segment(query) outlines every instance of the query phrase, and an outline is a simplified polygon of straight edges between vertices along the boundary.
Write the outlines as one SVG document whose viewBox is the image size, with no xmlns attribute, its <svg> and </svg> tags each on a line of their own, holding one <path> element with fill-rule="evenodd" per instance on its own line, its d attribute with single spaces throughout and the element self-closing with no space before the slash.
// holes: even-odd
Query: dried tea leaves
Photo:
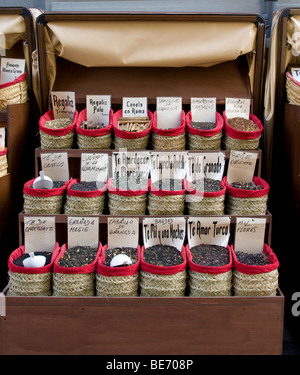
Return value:
<svg viewBox="0 0 300 375">
<path fill-rule="evenodd" d="M 237 251 L 235 252 L 238 262 L 248 265 L 254 265 L 259 266 L 266 265 L 270 264 L 269 258 L 267 254 L 263 253 L 248 253 L 240 251 Z"/>
<path fill-rule="evenodd" d="M 210 178 L 204 177 L 204 178 L 199 180 L 195 180 L 190 183 L 191 188 L 198 190 L 196 191 L 211 192 L 216 192 L 222 190 L 221 181 L 219 180 L 215 180 Z"/>
<path fill-rule="evenodd" d="M 235 117 L 235 118 L 228 119 L 228 124 L 233 128 L 237 130 L 243 131 L 247 131 L 251 132 L 259 130 L 259 126 L 257 125 L 251 120 L 239 117 Z"/>
<path fill-rule="evenodd" d="M 24 267 L 23 261 L 29 257 L 30 256 L 29 253 L 24 253 L 13 261 L 13 265 L 14 264 L 17 266 Z M 41 255 L 45 256 L 46 259 L 45 266 L 51 263 L 52 253 L 52 252 L 35 251 L 34 254 L 36 256 Z"/>
<path fill-rule="evenodd" d="M 141 176 L 129 175 L 131 176 L 125 177 L 117 177 L 112 179 L 111 183 L 113 187 L 117 188 L 126 189 L 134 191 L 147 188 L 148 183 L 148 179 Z"/>
<path fill-rule="evenodd" d="M 79 267 L 87 265 L 92 263 L 95 259 L 98 248 L 93 248 L 89 246 L 76 246 L 69 249 L 66 249 L 65 252 L 58 262 L 58 265 L 62 267 Z"/>
<path fill-rule="evenodd" d="M 192 127 L 199 130 L 211 130 L 215 128 L 216 128 L 216 124 L 213 122 L 198 122 L 192 121 L 191 123 L 191 127 Z"/>
<path fill-rule="evenodd" d="M 90 130 L 101 129 L 105 127 L 103 124 L 104 123 L 101 123 L 93 121 L 82 121 L 80 125 L 81 128 Z"/>
<path fill-rule="evenodd" d="M 45 127 L 53 129 L 61 129 L 66 127 L 72 124 L 73 122 L 73 120 L 69 118 L 60 118 L 51 120 L 45 122 Z"/>
<path fill-rule="evenodd" d="M 201 244 L 191 248 L 192 260 L 195 264 L 202 266 L 208 266 L 217 267 L 227 265 L 230 261 L 228 249 L 225 247 L 217 245 L 211 245 Z"/>
<path fill-rule="evenodd" d="M 163 266 L 165 267 L 177 265 L 183 263 L 183 259 L 180 251 L 176 248 L 172 246 L 164 245 L 155 245 L 144 249 L 144 261 L 147 263 L 158 266 Z"/>
<path fill-rule="evenodd" d="M 239 189 L 250 190 L 262 190 L 263 188 L 263 186 L 255 184 L 254 182 L 233 182 L 232 184 L 231 182 L 231 187 Z"/>
<path fill-rule="evenodd" d="M 158 180 L 152 183 L 152 186 L 157 189 L 162 190 L 175 191 L 179 191 L 183 189 L 183 180 L 181 179 L 160 179 L 162 180 Z"/>
<path fill-rule="evenodd" d="M 105 185 L 105 183 L 104 182 L 96 181 L 80 181 L 82 182 L 74 183 L 70 188 L 71 190 L 82 191 L 93 191 L 98 190 L 104 187 Z"/>
<path fill-rule="evenodd" d="M 138 259 L 137 249 L 136 248 L 126 247 L 119 247 L 117 248 L 107 249 L 105 252 L 105 259 L 103 264 L 106 266 L 110 266 L 111 260 L 117 255 L 122 254 L 126 255 L 131 259 L 132 263 L 133 264 L 137 263 Z M 122 264 L 117 267 L 123 267 L 128 266 L 128 264 Z"/>
</svg>

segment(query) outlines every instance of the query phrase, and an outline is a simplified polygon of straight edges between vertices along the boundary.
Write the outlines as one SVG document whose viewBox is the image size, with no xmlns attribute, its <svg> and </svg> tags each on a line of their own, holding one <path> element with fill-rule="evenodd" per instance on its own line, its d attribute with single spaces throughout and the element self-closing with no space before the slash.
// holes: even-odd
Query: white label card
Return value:
<svg viewBox="0 0 300 375">
<path fill-rule="evenodd" d="M 24 216 L 24 243 L 25 253 L 35 252 L 38 251 L 53 252 L 56 242 L 55 217 L 33 216 Z"/>
<path fill-rule="evenodd" d="M 99 246 L 99 217 L 89 217 L 85 216 L 81 217 L 73 217 L 69 216 L 68 219 L 68 249 L 77 246 L 88 246 L 96 248 L 100 247 Z"/>
<path fill-rule="evenodd" d="M 0 130 L 0 150 L 6 149 L 5 148 L 5 133 L 6 129 L 3 127 L 1 127 Z"/>
<path fill-rule="evenodd" d="M 255 169 L 258 155 L 256 152 L 252 152 L 236 151 L 231 150 L 230 155 L 228 166 L 227 176 L 227 180 L 229 184 L 233 182 L 251 182 L 253 179 Z"/>
<path fill-rule="evenodd" d="M 292 69 L 291 67 L 291 74 L 293 78 L 299 82 L 300 82 L 300 67 L 298 68 L 293 67 Z"/>
<path fill-rule="evenodd" d="M 152 183 L 164 179 L 183 179 L 186 177 L 188 158 L 188 152 L 150 152 L 150 174 Z"/>
<path fill-rule="evenodd" d="M 81 153 L 81 168 L 80 177 L 81 181 L 93 181 L 106 182 L 108 178 L 108 154 L 94 153 Z"/>
<path fill-rule="evenodd" d="M 1 57 L 1 62 L 0 83 L 1 84 L 2 84 L 10 82 L 14 80 L 25 72 L 25 59 L 17 59 L 7 58 Z"/>
<path fill-rule="evenodd" d="M 147 108 L 147 97 L 125 97 L 123 98 L 122 109 L 122 116 L 125 117 L 144 117 L 148 115 Z"/>
<path fill-rule="evenodd" d="M 184 217 L 176 217 L 172 218 L 168 217 L 163 217 L 159 218 L 143 218 L 143 239 L 145 248 L 159 244 L 163 245 L 167 245 L 176 247 L 180 252 L 185 239 L 186 227 L 186 221 Z"/>
<path fill-rule="evenodd" d="M 241 218 L 236 218 L 236 227 L 235 238 L 234 251 L 241 251 L 249 253 L 262 253 L 264 246 L 266 218 Z"/>
<path fill-rule="evenodd" d="M 188 159 L 187 178 L 190 182 L 193 181 L 202 179 L 205 177 L 217 180 L 222 180 L 224 172 L 225 164 L 225 157 L 224 153 L 220 152 L 213 152 L 209 153 L 203 152 L 198 153 L 188 153 Z"/>
<path fill-rule="evenodd" d="M 68 92 L 59 91 L 55 92 L 51 92 L 51 97 L 53 112 L 54 119 L 63 118 L 69 118 L 73 120 L 76 108 L 75 93 L 73 92 Z"/>
<path fill-rule="evenodd" d="M 124 247 L 130 247 L 135 248 L 138 246 L 139 232 L 139 218 L 116 217 L 108 218 L 108 249 L 117 248 L 121 246 Z"/>
<path fill-rule="evenodd" d="M 241 117 L 247 119 L 249 119 L 250 109 L 250 99 L 240 98 L 226 98 L 225 105 L 225 112 L 228 119 L 230 118 Z"/>
<path fill-rule="evenodd" d="M 190 248 L 201 244 L 216 245 L 227 247 L 228 243 L 230 234 L 230 217 L 221 216 L 219 217 L 190 217 L 187 219 L 187 223 L 188 241 Z"/>
<path fill-rule="evenodd" d="M 41 153 L 41 163 L 42 169 L 45 173 L 45 175 L 49 177 L 54 181 L 63 181 L 65 182 L 69 180 L 69 171 L 68 156 L 66 152 L 61 152 L 63 153 Z"/>
<path fill-rule="evenodd" d="M 171 129 L 179 127 L 181 122 L 182 104 L 182 97 L 157 97 L 156 105 L 157 123 L 157 128 L 162 129 Z"/>
<path fill-rule="evenodd" d="M 109 124 L 109 118 L 111 106 L 111 96 L 109 95 L 87 95 L 86 98 L 86 104 L 87 122 L 94 122 L 98 124 L 98 123 L 104 127 L 107 127 Z"/>
<path fill-rule="evenodd" d="M 191 98 L 191 109 L 192 121 L 199 122 L 211 122 L 215 123 L 216 119 L 216 98 Z"/>
</svg>

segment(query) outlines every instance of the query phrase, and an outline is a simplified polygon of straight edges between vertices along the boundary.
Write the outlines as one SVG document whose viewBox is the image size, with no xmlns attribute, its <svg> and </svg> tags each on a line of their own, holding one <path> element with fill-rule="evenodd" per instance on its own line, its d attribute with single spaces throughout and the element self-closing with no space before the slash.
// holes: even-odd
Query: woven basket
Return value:
<svg viewBox="0 0 300 375">
<path fill-rule="evenodd" d="M 111 132 L 112 128 L 112 124 L 113 112 L 114 111 L 110 110 L 110 119 L 109 124 L 107 127 L 100 129 L 83 129 L 81 126 L 82 121 L 87 121 L 87 112 L 85 108 L 84 110 L 80 112 L 78 118 L 75 128 L 77 137 L 77 144 L 79 149 L 108 149 L 111 147 L 112 137 Z"/>
<path fill-rule="evenodd" d="M 107 186 L 106 185 L 102 188 L 98 190 L 92 191 L 80 191 L 72 190 L 71 188 L 74 183 L 78 183 L 81 179 L 73 179 L 69 184 L 66 191 L 66 199 L 64 207 L 64 213 L 67 215 L 102 215 L 105 207 L 105 194 Z"/>
<path fill-rule="evenodd" d="M 288 72 L 286 72 L 286 93 L 288 102 L 293 105 L 300 105 L 300 83 L 294 79 L 290 73 Z"/>
<path fill-rule="evenodd" d="M 28 87 L 26 79 L 26 72 L 20 76 L 13 81 L 0 85 L 0 110 L 5 110 L 9 104 L 17 104 L 26 102 L 29 100 L 28 93 L 27 94 Z"/>
<path fill-rule="evenodd" d="M 223 114 L 224 122 L 224 146 L 226 150 L 249 150 L 258 149 L 263 129 L 263 126 L 261 122 L 257 117 L 252 114 L 249 115 L 249 119 L 253 121 L 260 129 L 256 131 L 243 131 L 237 130 L 231 127 L 228 123 L 226 115 L 224 110 Z"/>
<path fill-rule="evenodd" d="M 39 130 L 41 145 L 41 149 L 68 149 L 72 148 L 74 141 L 75 128 L 78 116 L 78 112 L 76 109 L 74 116 L 73 123 L 65 128 L 59 129 L 55 129 L 47 128 L 45 125 L 46 122 L 54 119 L 53 110 L 50 110 L 40 117 L 39 122 Z"/>
<path fill-rule="evenodd" d="M 23 207 L 25 214 L 58 214 L 62 213 L 63 209 L 63 205 L 65 197 L 65 193 L 69 182 L 68 180 L 61 188 L 49 189 L 35 189 L 31 187 L 35 179 L 33 179 L 24 184 L 23 191 L 23 196 L 24 200 Z"/>
<path fill-rule="evenodd" d="M 6 174 L 7 174 L 8 163 L 7 158 L 7 148 L 3 149 L 5 150 L 0 151 L 0 177 Z"/>
<path fill-rule="evenodd" d="M 231 270 L 224 273 L 216 274 L 202 273 L 194 271 L 189 269 L 188 275 L 189 295 L 194 297 L 207 296 L 231 296 L 232 284 L 232 272 Z"/>
<path fill-rule="evenodd" d="M 211 130 L 201 130 L 191 127 L 192 118 L 191 111 L 189 111 L 186 116 L 187 137 L 188 143 L 188 148 L 191 150 L 221 150 L 221 144 L 223 132 L 223 125 L 224 121 L 221 115 L 216 112 L 216 127 Z"/>
<path fill-rule="evenodd" d="M 266 213 L 268 200 L 269 186 L 266 181 L 258 177 L 254 177 L 253 180 L 256 184 L 262 185 L 265 188 L 262 190 L 258 190 L 254 191 L 232 188 L 228 183 L 226 177 L 224 177 L 225 184 L 227 192 L 226 202 L 225 209 L 226 213 L 230 215 L 265 215 Z"/>
</svg>

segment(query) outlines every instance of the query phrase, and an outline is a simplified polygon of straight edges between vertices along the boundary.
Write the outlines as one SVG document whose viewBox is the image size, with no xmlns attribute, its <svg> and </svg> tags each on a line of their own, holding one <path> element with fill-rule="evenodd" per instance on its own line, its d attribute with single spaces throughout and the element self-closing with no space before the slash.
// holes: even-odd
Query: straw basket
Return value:
<svg viewBox="0 0 300 375">
<path fill-rule="evenodd" d="M 39 122 L 39 129 L 41 144 L 41 149 L 68 149 L 72 148 L 74 140 L 75 128 L 77 122 L 78 114 L 77 109 L 74 114 L 73 123 L 63 128 L 55 129 L 49 128 L 45 126 L 46 122 L 49 121 L 54 120 L 53 110 L 50 110 L 40 117 Z"/>
<path fill-rule="evenodd" d="M 157 127 L 157 112 L 154 113 L 152 133 L 152 146 L 153 150 L 159 151 L 170 150 L 185 150 L 186 142 L 186 136 L 185 131 L 186 127 L 185 118 L 185 113 L 186 112 L 182 111 L 181 116 L 181 121 L 179 126 L 175 128 L 169 129 L 161 129 Z"/>
<path fill-rule="evenodd" d="M 51 262 L 49 264 L 39 268 L 28 268 L 20 266 L 15 265 L 13 261 L 25 253 L 24 245 L 13 251 L 8 260 L 8 275 L 9 277 L 8 288 L 9 286 L 7 296 L 47 296 L 51 295 L 51 286 L 52 270 L 54 261 L 58 254 L 59 250 L 58 244 L 56 244 L 55 248 L 52 255 Z"/>
<path fill-rule="evenodd" d="M 112 126 L 113 111 L 110 109 L 110 118 L 108 126 L 100 129 L 85 129 L 81 127 L 82 121 L 87 121 L 87 112 L 85 108 L 84 110 L 80 112 L 78 118 L 75 129 L 77 137 L 77 143 L 79 149 L 109 149 L 111 146 L 112 138 L 111 134 Z"/>
<path fill-rule="evenodd" d="M 191 126 L 192 118 L 191 111 L 189 111 L 186 116 L 187 137 L 188 143 L 188 148 L 191 150 L 221 150 L 221 143 L 223 132 L 223 127 L 224 121 L 221 115 L 216 112 L 216 127 L 211 130 L 200 130 L 195 128 Z"/>
<path fill-rule="evenodd" d="M 224 122 L 224 146 L 226 150 L 249 150 L 258 149 L 263 129 L 263 126 L 261 122 L 255 115 L 251 114 L 249 115 L 249 119 L 253 121 L 259 128 L 259 130 L 253 131 L 243 131 L 232 128 L 228 123 L 226 115 L 224 110 L 223 114 Z"/>
<path fill-rule="evenodd" d="M 47 189 L 34 189 L 32 186 L 35 179 L 33 179 L 24 184 L 23 190 L 23 194 L 24 202 L 23 207 L 25 214 L 58 214 L 62 213 L 65 194 L 69 180 L 63 186 L 59 188 Z"/>
<path fill-rule="evenodd" d="M 91 191 L 80 191 L 72 190 L 72 185 L 80 182 L 80 179 L 73 179 L 69 184 L 66 191 L 66 199 L 64 207 L 64 213 L 67 215 L 100 215 L 103 213 L 105 206 L 105 193 L 107 188 L 106 183 L 102 189 Z"/>
<path fill-rule="evenodd" d="M 6 174 L 7 174 L 8 163 L 7 160 L 7 148 L 4 148 L 6 149 L 0 151 L 0 177 Z"/>
<path fill-rule="evenodd" d="M 187 265 L 186 259 L 185 248 L 183 247 L 181 251 L 184 260 L 182 264 L 174 266 L 165 267 L 148 264 L 144 261 L 142 256 L 141 260 L 140 279 L 139 283 L 140 289 L 140 295 L 143 297 L 163 297 L 184 296 L 186 288 L 186 276 L 187 278 L 186 263 Z"/>
<path fill-rule="evenodd" d="M 138 260 L 135 264 L 129 265 L 125 267 L 113 267 L 105 266 L 103 263 L 105 259 L 105 250 L 107 249 L 107 245 L 106 248 L 102 253 L 98 261 L 97 265 L 96 274 L 96 296 L 111 297 L 138 296 L 139 280 L 140 252 L 140 246 L 137 250 L 138 254 Z"/>
<path fill-rule="evenodd" d="M 225 211 L 230 215 L 264 215 L 266 214 L 268 199 L 268 195 L 270 187 L 268 183 L 262 179 L 258 177 L 253 177 L 253 182 L 264 187 L 262 190 L 251 190 L 239 189 L 231 187 L 227 180 L 225 176 L 223 180 L 226 186 L 227 194 Z"/>
<path fill-rule="evenodd" d="M 6 83 L 0 85 L 0 110 L 5 110 L 9 104 L 17 104 L 27 102 L 29 99 L 27 92 L 28 88 L 26 80 L 26 72 L 19 76 L 13 81 Z"/>
<path fill-rule="evenodd" d="M 269 255 L 270 265 L 257 266 L 247 265 L 238 262 L 235 253 L 233 253 L 233 294 L 237 296 L 276 296 L 278 285 L 279 271 L 278 273 L 279 263 L 277 257 L 269 246 L 265 244 L 264 247 L 264 253 Z"/>
<path fill-rule="evenodd" d="M 296 81 L 289 72 L 286 72 L 286 93 L 288 102 L 293 105 L 300 105 L 300 82 Z"/>
</svg>

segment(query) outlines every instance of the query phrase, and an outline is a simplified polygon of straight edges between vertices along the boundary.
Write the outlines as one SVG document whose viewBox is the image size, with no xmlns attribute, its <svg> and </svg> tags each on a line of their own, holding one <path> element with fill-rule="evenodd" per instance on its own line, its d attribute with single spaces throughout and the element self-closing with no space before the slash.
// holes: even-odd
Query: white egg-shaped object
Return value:
<svg viewBox="0 0 300 375">
<path fill-rule="evenodd" d="M 114 256 L 111 261 L 110 264 L 111 267 L 114 267 L 124 265 L 128 265 L 132 264 L 132 261 L 130 257 L 124 254 L 119 254 L 115 256 Z"/>
<path fill-rule="evenodd" d="M 23 260 L 23 263 L 24 267 L 31 268 L 39 268 L 44 266 L 46 262 L 46 257 L 42 255 L 35 255 L 32 251 L 30 254 L 29 252 L 29 257 Z"/>
</svg>

